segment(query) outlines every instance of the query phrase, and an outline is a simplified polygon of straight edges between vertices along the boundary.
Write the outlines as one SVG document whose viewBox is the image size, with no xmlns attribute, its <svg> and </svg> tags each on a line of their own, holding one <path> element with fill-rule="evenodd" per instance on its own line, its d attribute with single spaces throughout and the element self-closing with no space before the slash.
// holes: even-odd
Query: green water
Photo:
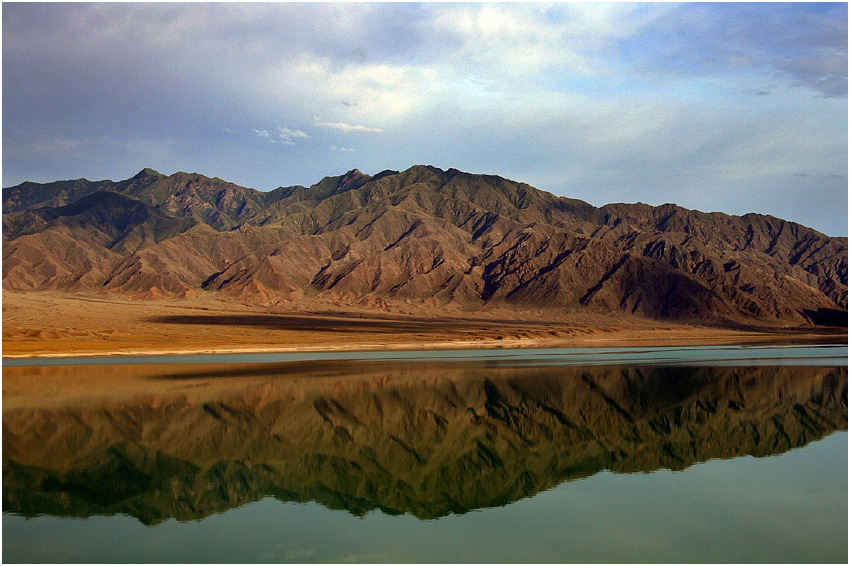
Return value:
<svg viewBox="0 0 850 566">
<path fill-rule="evenodd" d="M 699 464 L 683 472 L 662 471 L 625 475 L 606 472 L 572 482 L 510 505 L 427 521 L 375 512 L 360 518 L 313 503 L 282 503 L 270 497 L 202 520 L 182 523 L 172 519 L 150 528 L 127 516 L 98 516 L 85 519 L 64 519 L 47 516 L 29 519 L 7 514 L 3 518 L 3 559 L 8 562 L 494 562 L 770 562 L 847 563 L 847 433 L 837 433 L 804 449 L 765 459 L 745 458 Z"/>
<path fill-rule="evenodd" d="M 492 358 L 435 362 L 330 360 L 252 364 L 131 366 L 143 388 L 133 393 L 3 410 L 3 561 L 17 562 L 848 562 L 847 365 L 572 365 L 520 364 Z M 38 368 L 40 372 L 99 372 L 105 366 Z"/>
<path fill-rule="evenodd" d="M 95 356 L 20 358 L 3 358 L 3 367 L 75 365 L 197 364 L 274 363 L 317 361 L 385 361 L 430 363 L 436 361 L 485 361 L 497 364 L 536 365 L 603 365 L 618 364 L 710 366 L 765 365 L 847 365 L 848 349 L 846 344 L 810 345 L 797 344 L 787 345 L 736 345 L 661 347 L 545 348 L 371 351 L 267 353 L 199 354 Z"/>
</svg>

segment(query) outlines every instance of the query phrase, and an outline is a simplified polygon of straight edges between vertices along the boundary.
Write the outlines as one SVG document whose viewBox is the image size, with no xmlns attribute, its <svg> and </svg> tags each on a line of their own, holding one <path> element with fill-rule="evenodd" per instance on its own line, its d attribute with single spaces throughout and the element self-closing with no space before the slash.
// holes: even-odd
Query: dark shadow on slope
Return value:
<svg viewBox="0 0 850 566">
<path fill-rule="evenodd" d="M 433 318 L 415 317 L 396 318 L 380 317 L 361 318 L 356 316 L 293 315 L 289 314 L 255 314 L 193 315 L 171 315 L 151 317 L 145 320 L 152 323 L 184 325 L 240 326 L 266 328 L 273 330 L 293 330 L 317 332 L 344 332 L 377 333 L 460 331 L 492 330 L 509 327 L 519 329 L 554 327 L 565 329 L 579 327 L 570 323 L 512 321 L 506 320 Z"/>
<path fill-rule="evenodd" d="M 848 324 L 848 312 L 844 310 L 824 308 L 820 308 L 816 310 L 804 310 L 803 313 L 812 323 L 819 326 L 836 327 L 840 327 L 847 328 Z"/>
<path fill-rule="evenodd" d="M 408 321 L 329 318 L 322 317 L 291 315 L 172 315 L 148 318 L 148 321 L 165 324 L 231 326 L 241 326 L 265 328 L 273 330 L 294 330 L 316 332 L 392 333 L 401 331 L 438 330 L 454 329 L 460 326 L 471 328 L 478 326 L 455 321 L 447 322 L 425 319 L 412 319 Z"/>
</svg>

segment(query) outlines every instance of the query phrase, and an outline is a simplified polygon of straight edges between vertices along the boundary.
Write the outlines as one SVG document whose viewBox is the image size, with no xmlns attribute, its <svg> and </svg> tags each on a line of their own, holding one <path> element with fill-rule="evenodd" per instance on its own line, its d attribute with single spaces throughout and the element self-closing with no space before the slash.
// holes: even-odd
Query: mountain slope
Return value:
<svg viewBox="0 0 850 566">
<path fill-rule="evenodd" d="M 63 206 L 99 191 L 108 191 L 134 198 L 171 216 L 184 218 L 188 217 L 207 224 L 219 230 L 231 228 L 243 220 L 261 211 L 265 207 L 267 197 L 272 194 L 246 188 L 215 178 L 210 178 L 197 174 L 179 172 L 170 176 L 164 176 L 150 169 L 145 169 L 130 179 L 118 182 L 106 181 L 91 182 L 84 179 L 46 184 L 25 183 L 3 190 L 3 214 L 38 208 Z"/>
<path fill-rule="evenodd" d="M 847 238 L 831 238 L 804 226 L 763 215 L 736 216 L 687 210 L 675 205 L 613 204 L 598 208 L 577 200 L 560 197 L 499 177 L 417 165 L 403 172 L 385 171 L 371 177 L 357 170 L 325 179 L 310 187 L 284 187 L 265 193 L 195 174 L 179 173 L 166 177 L 148 169 L 121 183 L 76 181 L 39 185 L 28 183 L 4 190 L 4 288 L 17 290 L 66 289 L 127 293 L 143 299 L 211 292 L 261 302 L 302 301 L 408 310 L 412 308 L 542 311 L 555 318 L 580 311 L 658 319 L 793 324 L 846 319 L 847 299 Z M 59 255 L 51 252 L 62 237 L 61 249 L 76 249 Z"/>
<path fill-rule="evenodd" d="M 167 216 L 157 209 L 145 205 L 137 200 L 115 193 L 103 191 L 94 193 L 62 207 L 46 207 L 3 215 L 4 252 L 3 275 L 6 288 L 26 290 L 32 286 L 55 289 L 73 288 L 86 281 L 98 281 L 105 277 L 110 264 L 125 255 L 170 238 L 194 226 L 193 220 Z"/>
</svg>

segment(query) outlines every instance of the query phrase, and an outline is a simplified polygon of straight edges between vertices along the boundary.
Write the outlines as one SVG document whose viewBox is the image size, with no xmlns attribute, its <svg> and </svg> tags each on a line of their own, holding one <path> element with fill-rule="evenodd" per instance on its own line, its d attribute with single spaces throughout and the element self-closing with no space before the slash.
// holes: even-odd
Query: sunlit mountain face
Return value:
<svg viewBox="0 0 850 566">
<path fill-rule="evenodd" d="M 177 173 L 168 177 L 147 169 L 127 181 L 64 181 L 46 184 L 26 183 L 3 190 L 3 289 L 20 291 L 49 290 L 115 294 L 144 299 L 187 297 L 211 291 L 216 297 L 271 304 L 342 305 L 397 311 L 418 306 L 437 312 L 508 310 L 519 315 L 545 308 L 548 317 L 561 318 L 580 312 L 644 319 L 690 321 L 726 325 L 847 324 L 847 239 L 830 237 L 795 223 L 757 213 L 738 216 L 689 210 L 675 205 L 613 204 L 598 208 L 579 200 L 561 197 L 500 177 L 416 165 L 403 172 L 385 171 L 372 176 L 354 170 L 307 187 L 284 187 L 265 193 L 199 174 Z"/>
</svg>

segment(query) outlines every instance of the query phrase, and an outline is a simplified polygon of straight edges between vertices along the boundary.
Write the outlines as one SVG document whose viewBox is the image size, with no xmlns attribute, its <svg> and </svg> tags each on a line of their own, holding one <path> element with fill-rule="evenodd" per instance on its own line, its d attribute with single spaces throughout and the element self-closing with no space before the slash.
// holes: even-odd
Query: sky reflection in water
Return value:
<svg viewBox="0 0 850 566">
<path fill-rule="evenodd" d="M 145 386 L 131 394 L 23 407 L 3 406 L 3 553 L 5 561 L 346 562 L 453 562 L 782 561 L 847 562 L 847 367 L 508 367 L 491 363 L 324 363 L 307 372 L 304 365 L 231 366 L 220 378 L 201 377 L 213 367 L 169 365 L 125 368 L 127 379 Z M 97 372 L 105 368 L 79 366 L 38 370 Z"/>
</svg>

